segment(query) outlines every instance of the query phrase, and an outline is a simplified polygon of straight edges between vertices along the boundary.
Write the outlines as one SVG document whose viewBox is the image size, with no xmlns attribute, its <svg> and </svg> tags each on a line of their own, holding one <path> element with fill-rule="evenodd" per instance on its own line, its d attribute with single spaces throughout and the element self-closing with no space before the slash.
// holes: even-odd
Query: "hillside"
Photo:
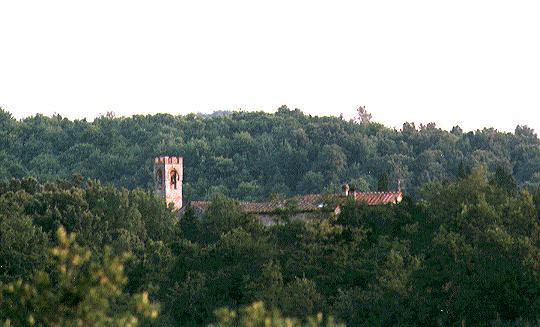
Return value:
<svg viewBox="0 0 540 327">
<path fill-rule="evenodd" d="M 486 165 L 491 173 L 499 169 L 512 174 L 519 185 L 539 185 L 540 178 L 540 141 L 533 131 L 525 126 L 518 126 L 514 133 L 502 133 L 490 128 L 466 133 L 456 126 L 451 132 L 442 130 L 431 124 L 416 127 L 412 124 L 404 123 L 402 130 L 396 130 L 374 123 L 364 125 L 334 117 L 313 117 L 281 106 L 275 114 L 238 112 L 220 112 L 215 115 L 195 115 L 175 116 L 164 114 L 115 118 L 111 115 L 102 116 L 91 122 L 84 120 L 72 121 L 59 116 L 47 117 L 40 114 L 17 121 L 8 112 L 0 109 L 0 181 L 32 175 L 42 181 L 69 176 L 75 173 L 120 187 L 150 189 L 152 185 L 152 160 L 154 156 L 172 154 L 185 156 L 185 199 L 205 198 L 215 191 L 240 199 L 259 199 L 274 195 L 285 195 L 337 191 L 342 183 L 354 184 L 361 190 L 377 190 L 378 180 L 387 176 L 390 189 L 396 188 L 398 178 L 407 194 L 415 195 L 420 185 L 434 181 L 454 180 L 458 176 L 481 164 Z"/>
<path fill-rule="evenodd" d="M 407 123 L 400 132 L 375 123 L 360 124 L 333 117 L 313 117 L 283 107 L 275 114 L 234 112 L 212 116 L 194 115 L 180 116 L 162 115 L 115 118 L 110 115 L 89 122 L 37 115 L 17 122 L 6 111 L 0 111 L 0 324 L 7 325 L 230 326 L 274 325 L 309 326 L 460 326 L 535 326 L 540 310 L 540 141 L 531 129 L 518 126 L 513 134 L 488 129 L 464 134 L 457 126 L 449 133 L 431 124 L 417 128 Z M 376 189 L 387 178 L 392 189 L 398 177 L 409 195 L 400 204 L 372 205 L 349 199 L 337 215 L 307 222 L 296 221 L 264 227 L 256 216 L 243 212 L 240 204 L 222 195 L 251 200 L 276 194 L 310 193 L 338 189 L 344 181 L 363 189 Z M 165 154 L 183 154 L 185 197 L 210 197 L 212 203 L 200 217 L 188 208 L 180 220 L 152 190 L 152 157 Z"/>
</svg>

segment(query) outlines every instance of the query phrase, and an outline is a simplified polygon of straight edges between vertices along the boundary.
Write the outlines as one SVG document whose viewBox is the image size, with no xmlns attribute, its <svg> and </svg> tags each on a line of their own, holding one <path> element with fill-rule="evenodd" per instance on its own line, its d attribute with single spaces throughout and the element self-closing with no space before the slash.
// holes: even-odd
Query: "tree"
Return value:
<svg viewBox="0 0 540 327">
<path fill-rule="evenodd" d="M 147 293 L 129 296 L 123 292 L 123 287 L 127 281 L 123 271 L 122 258 L 111 256 L 111 250 L 106 248 L 102 260 L 92 260 L 92 253 L 88 250 L 77 245 L 74 234 L 68 235 L 62 227 L 56 233 L 59 245 L 50 251 L 53 263 L 52 272 L 37 271 L 31 281 L 25 282 L 21 280 L 0 286 L 0 314 L 6 325 L 12 324 L 19 326 L 25 325 L 52 326 L 137 326 L 146 319 L 155 319 L 158 314 L 156 305 L 151 303 Z"/>
<path fill-rule="evenodd" d="M 333 144 L 331 145 L 324 145 L 318 155 L 316 165 L 318 169 L 323 175 L 327 177 L 327 182 L 339 183 L 339 176 L 345 168 L 347 161 L 347 157 L 340 146 Z"/>
<path fill-rule="evenodd" d="M 517 185 L 515 178 L 507 168 L 503 166 L 497 166 L 495 173 L 491 181 L 491 183 L 495 185 L 505 191 L 511 193 L 516 191 Z"/>
<path fill-rule="evenodd" d="M 281 298 L 281 306 L 283 311 L 292 316 L 297 317 L 301 317 L 308 315 L 315 314 L 320 307 L 322 299 L 321 295 L 316 291 L 316 285 L 313 281 L 306 278 L 297 278 L 285 286 Z M 290 295 L 294 294 L 294 296 Z"/>
<path fill-rule="evenodd" d="M 238 311 L 232 310 L 225 308 L 220 309 L 215 312 L 217 318 L 217 322 L 208 326 L 211 327 L 263 327 L 267 326 L 300 327 L 343 327 L 346 325 L 342 324 L 336 323 L 332 317 L 325 319 L 322 314 L 308 317 L 304 323 L 300 319 L 283 317 L 279 311 L 275 309 L 271 310 L 266 309 L 263 302 L 255 302 L 252 305 L 245 307 Z"/>
<path fill-rule="evenodd" d="M 463 160 L 461 160 L 458 167 L 457 178 L 459 179 L 463 179 L 467 177 L 470 173 L 469 169 L 466 168 Z"/>
<path fill-rule="evenodd" d="M 368 124 L 371 122 L 372 116 L 366 109 L 365 106 L 359 106 L 357 109 L 357 121 L 358 121 L 362 124 Z"/>
<path fill-rule="evenodd" d="M 387 173 L 385 172 L 379 176 L 377 184 L 377 191 L 381 192 L 385 192 L 389 190 L 389 177 Z"/>
<path fill-rule="evenodd" d="M 48 246 L 48 236 L 41 229 L 33 224 L 30 218 L 13 213 L 9 216 L 4 216 L 0 211 L 0 283 L 12 282 L 18 279 L 28 279 L 36 269 L 45 268 L 44 264 L 46 256 L 46 250 Z"/>
</svg>

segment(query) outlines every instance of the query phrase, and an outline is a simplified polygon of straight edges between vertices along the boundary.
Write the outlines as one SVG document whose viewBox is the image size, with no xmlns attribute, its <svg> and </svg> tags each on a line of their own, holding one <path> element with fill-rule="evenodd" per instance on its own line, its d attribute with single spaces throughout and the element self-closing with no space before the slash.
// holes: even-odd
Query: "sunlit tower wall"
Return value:
<svg viewBox="0 0 540 327">
<path fill-rule="evenodd" d="M 177 210 L 182 208 L 182 193 L 183 171 L 183 157 L 175 156 L 161 156 L 154 159 L 154 169 L 155 191 L 158 194 L 166 200 L 167 205 L 172 203 Z"/>
</svg>

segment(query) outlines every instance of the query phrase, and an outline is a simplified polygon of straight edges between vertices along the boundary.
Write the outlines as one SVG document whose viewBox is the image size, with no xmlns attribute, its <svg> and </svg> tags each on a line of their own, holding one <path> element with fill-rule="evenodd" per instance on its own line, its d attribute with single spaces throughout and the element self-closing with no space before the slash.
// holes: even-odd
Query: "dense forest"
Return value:
<svg viewBox="0 0 540 327">
<path fill-rule="evenodd" d="M 334 219 L 309 222 L 298 221 L 264 228 L 257 218 L 244 214 L 233 200 L 216 194 L 206 215 L 200 219 L 189 212 L 180 220 L 154 194 L 140 190 L 119 189 L 75 176 L 71 179 L 41 184 L 34 178 L 13 179 L 0 185 L 0 322 L 7 326 L 89 326 L 270 326 L 354 326 L 453 326 L 524 326 L 540 318 L 540 189 L 530 192 L 495 176 L 490 179 L 485 168 L 481 167 L 452 182 L 426 184 L 419 192 L 420 202 L 408 198 L 398 205 L 370 206 L 355 202 L 347 203 Z"/>
<path fill-rule="evenodd" d="M 458 175 L 480 165 L 486 165 L 491 174 L 500 168 L 514 175 L 518 185 L 535 186 L 540 184 L 540 141 L 531 129 L 525 126 L 518 126 L 513 134 L 486 129 L 466 133 L 456 126 L 450 132 L 437 128 L 434 123 L 417 126 L 406 122 L 400 130 L 391 129 L 377 123 L 362 123 L 344 120 L 337 117 L 314 117 L 281 106 L 276 113 L 220 112 L 213 115 L 198 115 L 174 116 L 165 114 L 116 118 L 112 113 L 99 117 L 92 122 L 39 115 L 17 121 L 6 111 L 0 110 L 0 181 L 32 175 L 42 182 L 61 177 L 67 178 L 75 173 L 120 187 L 152 189 L 152 158 L 161 155 L 180 155 L 184 157 L 184 197 L 189 200 L 207 198 L 216 191 L 236 199 L 263 199 L 273 195 L 289 195 L 338 191 L 343 183 L 355 184 L 358 190 L 377 190 L 378 180 L 383 177 L 388 179 L 390 188 L 396 189 L 398 179 L 406 193 L 416 197 L 421 186 L 430 182 L 453 180 Z"/>
<path fill-rule="evenodd" d="M 532 326 L 540 320 L 540 140 L 530 128 L 517 126 L 515 133 L 502 133 L 489 129 L 464 134 L 458 127 L 447 133 L 431 124 L 417 128 L 407 123 L 400 132 L 375 123 L 350 122 L 331 117 L 311 117 L 282 106 L 276 114 L 236 112 L 217 115 L 101 117 L 91 122 L 39 116 L 16 121 L 5 111 L 0 112 L 0 326 L 238 326 Z M 408 196 L 398 205 L 372 206 L 350 200 L 334 218 L 264 227 L 255 217 L 242 212 L 233 198 L 254 199 L 275 195 L 332 191 L 345 181 L 364 189 L 375 189 L 385 174 L 391 184 L 400 178 Z M 184 156 L 187 197 L 209 197 L 212 205 L 201 218 L 188 210 L 182 219 L 151 192 L 153 156 L 178 153 Z"/>
</svg>

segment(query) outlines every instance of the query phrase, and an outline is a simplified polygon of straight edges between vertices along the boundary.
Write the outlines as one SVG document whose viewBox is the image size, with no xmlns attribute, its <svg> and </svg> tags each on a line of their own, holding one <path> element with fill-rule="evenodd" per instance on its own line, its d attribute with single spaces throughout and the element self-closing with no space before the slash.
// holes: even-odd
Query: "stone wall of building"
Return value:
<svg viewBox="0 0 540 327">
<path fill-rule="evenodd" d="M 267 213 L 253 214 L 260 220 L 262 224 L 266 226 L 270 226 L 278 224 L 285 224 L 283 223 L 299 220 L 306 222 L 317 220 L 325 220 L 330 218 L 336 214 L 333 212 L 327 212 L 320 211 L 316 212 L 298 212 L 291 215 L 285 215 L 281 213 Z"/>
<path fill-rule="evenodd" d="M 163 156 L 159 157 L 156 157 L 154 161 L 154 169 L 155 191 L 158 194 L 166 200 L 167 205 L 173 204 L 174 208 L 178 210 L 182 208 L 182 195 L 183 173 L 183 158 L 175 156 Z"/>
</svg>

